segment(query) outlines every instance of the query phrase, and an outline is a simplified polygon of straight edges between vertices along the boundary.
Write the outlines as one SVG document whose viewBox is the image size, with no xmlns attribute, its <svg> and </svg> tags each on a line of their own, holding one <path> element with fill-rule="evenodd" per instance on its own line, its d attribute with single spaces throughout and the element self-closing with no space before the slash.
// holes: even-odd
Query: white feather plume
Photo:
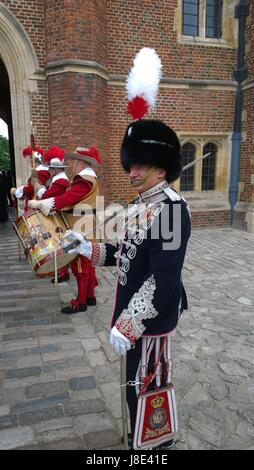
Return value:
<svg viewBox="0 0 254 470">
<path fill-rule="evenodd" d="M 134 60 L 134 64 L 127 78 L 126 88 L 129 102 L 137 96 L 142 97 L 148 104 L 150 108 L 155 108 L 157 93 L 162 73 L 162 66 L 160 58 L 154 49 L 150 48 L 144 47 L 137 54 Z"/>
</svg>

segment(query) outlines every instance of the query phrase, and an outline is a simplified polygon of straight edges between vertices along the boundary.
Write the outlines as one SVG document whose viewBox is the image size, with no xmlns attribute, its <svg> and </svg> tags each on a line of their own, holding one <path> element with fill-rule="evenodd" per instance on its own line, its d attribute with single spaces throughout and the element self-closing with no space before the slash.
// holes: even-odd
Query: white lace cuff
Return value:
<svg viewBox="0 0 254 470">
<path fill-rule="evenodd" d="M 124 309 L 120 316 L 117 320 L 115 324 L 116 328 L 125 336 L 133 342 L 137 340 L 144 332 L 146 328 L 141 321 L 154 318 L 159 314 L 154 307 L 153 304 L 154 293 L 156 289 L 156 283 L 153 275 L 151 275 L 144 283 L 141 287 L 138 292 L 136 292 L 130 301 L 127 309 Z"/>
<path fill-rule="evenodd" d="M 18 199 L 22 197 L 23 197 L 23 190 L 24 186 L 21 186 L 17 188 L 16 191 L 16 198 L 18 198 Z"/>
<path fill-rule="evenodd" d="M 96 265 L 103 266 L 105 265 L 106 257 L 106 247 L 104 243 L 94 243 L 92 244 L 93 250 L 91 257 L 91 262 L 92 266 L 98 266 Z"/>
<path fill-rule="evenodd" d="M 37 191 L 36 195 L 37 197 L 37 198 L 41 199 L 46 191 L 46 188 L 42 187 Z"/>
</svg>

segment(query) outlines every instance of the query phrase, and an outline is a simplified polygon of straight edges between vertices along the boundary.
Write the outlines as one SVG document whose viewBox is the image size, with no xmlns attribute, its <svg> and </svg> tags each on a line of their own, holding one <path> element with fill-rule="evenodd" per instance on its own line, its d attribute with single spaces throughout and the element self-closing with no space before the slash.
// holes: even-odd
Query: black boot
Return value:
<svg viewBox="0 0 254 470">
<path fill-rule="evenodd" d="M 86 311 L 87 310 L 87 306 L 86 304 L 82 304 L 78 305 L 78 306 L 74 304 L 71 304 L 66 307 L 64 307 L 61 309 L 61 313 L 69 314 L 73 314 Z"/>
<path fill-rule="evenodd" d="M 94 297 L 87 297 L 86 300 L 86 302 L 88 306 L 96 306 L 96 298 Z"/>
</svg>

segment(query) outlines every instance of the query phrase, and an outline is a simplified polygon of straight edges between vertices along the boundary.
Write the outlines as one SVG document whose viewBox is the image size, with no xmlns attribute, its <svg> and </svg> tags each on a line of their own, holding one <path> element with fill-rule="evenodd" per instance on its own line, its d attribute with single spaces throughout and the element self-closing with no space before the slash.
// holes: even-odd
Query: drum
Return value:
<svg viewBox="0 0 254 470">
<path fill-rule="evenodd" d="M 78 254 L 69 254 L 64 251 L 61 242 L 63 236 L 67 229 L 63 219 L 60 214 L 56 213 L 45 217 L 41 212 L 32 210 L 19 217 L 14 223 L 13 227 L 21 241 L 28 259 L 33 270 L 38 277 L 47 277 L 55 274 L 55 263 L 57 266 L 57 271 L 59 271 L 63 268 L 68 266 L 77 255 Z"/>
</svg>

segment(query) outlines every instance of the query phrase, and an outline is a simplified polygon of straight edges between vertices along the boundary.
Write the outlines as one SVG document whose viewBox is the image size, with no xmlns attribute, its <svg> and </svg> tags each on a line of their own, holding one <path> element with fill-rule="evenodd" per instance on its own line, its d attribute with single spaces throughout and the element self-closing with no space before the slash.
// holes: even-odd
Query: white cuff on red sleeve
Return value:
<svg viewBox="0 0 254 470">
<path fill-rule="evenodd" d="M 16 198 L 18 198 L 18 199 L 22 197 L 23 197 L 23 190 L 24 186 L 21 186 L 17 188 L 16 191 Z"/>
</svg>

